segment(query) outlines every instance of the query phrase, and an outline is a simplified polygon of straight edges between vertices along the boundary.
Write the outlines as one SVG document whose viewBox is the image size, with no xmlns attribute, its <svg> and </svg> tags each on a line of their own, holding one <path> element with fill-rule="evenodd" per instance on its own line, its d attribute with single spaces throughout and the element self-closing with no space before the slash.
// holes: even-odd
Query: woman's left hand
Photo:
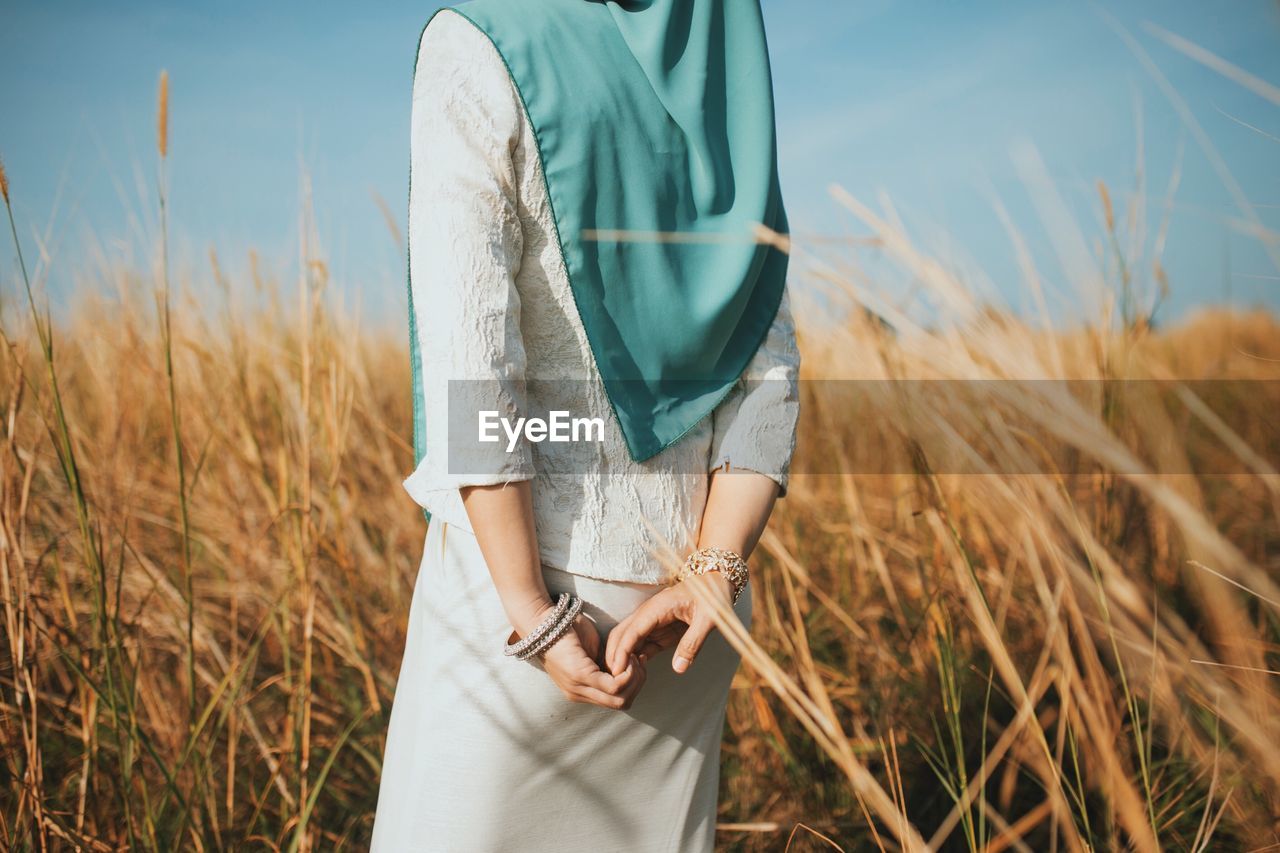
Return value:
<svg viewBox="0 0 1280 853">
<path fill-rule="evenodd" d="M 622 620 L 610 631 L 606 646 L 605 661 L 611 673 L 617 674 L 625 670 L 633 652 L 643 661 L 665 648 L 676 645 L 672 666 L 676 673 L 686 672 L 715 626 L 710 608 L 695 596 L 692 585 L 699 584 L 727 605 L 732 607 L 732 588 L 728 579 L 720 572 L 709 572 L 684 579 L 652 596 L 631 614 Z"/>
</svg>

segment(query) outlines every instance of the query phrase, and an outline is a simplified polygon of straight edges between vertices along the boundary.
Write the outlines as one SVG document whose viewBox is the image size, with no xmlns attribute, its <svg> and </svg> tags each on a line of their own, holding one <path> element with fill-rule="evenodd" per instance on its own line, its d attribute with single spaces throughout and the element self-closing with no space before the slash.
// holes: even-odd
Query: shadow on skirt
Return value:
<svg viewBox="0 0 1280 853">
<path fill-rule="evenodd" d="M 412 601 L 406 644 L 390 720 L 373 835 L 374 853 L 414 851 L 712 851 L 719 779 L 720 743 L 729 684 L 740 659 L 719 633 L 713 633 L 686 675 L 673 674 L 670 648 L 648 662 L 648 679 L 630 710 L 622 712 L 569 702 L 536 663 L 515 661 L 501 652 L 511 630 L 473 534 L 438 521 L 430 524 Z M 543 568 L 551 595 L 570 590 L 584 599 L 584 610 L 603 635 L 662 586 L 599 580 Z M 739 618 L 750 625 L 751 586 L 735 605 Z"/>
</svg>

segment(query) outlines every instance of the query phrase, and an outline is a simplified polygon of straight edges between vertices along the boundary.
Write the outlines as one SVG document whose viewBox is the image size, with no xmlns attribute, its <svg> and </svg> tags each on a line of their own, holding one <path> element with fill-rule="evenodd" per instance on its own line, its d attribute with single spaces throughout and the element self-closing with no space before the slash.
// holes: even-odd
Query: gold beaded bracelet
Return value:
<svg viewBox="0 0 1280 853">
<path fill-rule="evenodd" d="M 726 549 L 709 547 L 697 550 L 688 556 L 677 576 L 678 580 L 712 571 L 721 571 L 729 581 L 732 589 L 732 602 L 736 603 L 748 581 L 748 569 L 746 561 L 739 553 Z"/>
</svg>

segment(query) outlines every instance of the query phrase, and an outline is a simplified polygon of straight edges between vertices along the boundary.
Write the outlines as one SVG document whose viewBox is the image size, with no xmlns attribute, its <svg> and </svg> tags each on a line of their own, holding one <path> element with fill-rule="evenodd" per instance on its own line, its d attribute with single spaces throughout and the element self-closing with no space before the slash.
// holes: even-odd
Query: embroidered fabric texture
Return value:
<svg viewBox="0 0 1280 853">
<path fill-rule="evenodd" d="M 409 223 L 410 259 L 427 417 L 427 455 L 403 485 L 416 502 L 447 523 L 471 530 L 458 490 L 462 487 L 531 480 L 537 536 L 544 564 L 573 574 L 634 583 L 666 583 L 675 576 L 656 556 L 671 548 L 680 558 L 693 546 L 707 496 L 707 471 L 726 465 L 767 474 L 786 488 L 798 414 L 798 353 L 787 295 L 765 340 L 740 380 L 716 410 L 671 447 L 641 464 L 631 459 L 604 392 L 572 294 L 539 161 L 534 133 L 501 57 L 487 37 L 463 17 L 447 10 L 438 13 L 422 34 L 413 89 Z M 451 474 L 448 442 L 449 379 L 484 380 L 485 406 L 512 418 L 525 409 L 569 411 L 576 417 L 599 417 L 607 424 L 603 441 L 520 443 L 508 454 L 505 439 L 482 449 L 453 450 L 453 468 L 484 474 Z M 453 400 L 463 399 L 455 383 Z"/>
</svg>

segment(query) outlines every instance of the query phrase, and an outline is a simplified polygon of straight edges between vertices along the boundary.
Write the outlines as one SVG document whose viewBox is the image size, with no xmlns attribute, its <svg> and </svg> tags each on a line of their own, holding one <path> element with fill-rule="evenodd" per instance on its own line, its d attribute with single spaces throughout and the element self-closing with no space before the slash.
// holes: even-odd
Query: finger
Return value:
<svg viewBox="0 0 1280 853">
<path fill-rule="evenodd" d="M 675 621 L 650 633 L 644 638 L 637 653 L 647 660 L 663 651 L 676 645 L 689 626 L 682 621 Z"/>
<path fill-rule="evenodd" d="M 610 674 L 600 669 L 601 673 L 612 678 L 612 688 L 608 691 L 618 695 L 627 689 L 637 676 L 638 672 L 636 666 L 632 664 L 633 655 L 627 660 L 627 666 L 622 672 L 615 674 Z"/>
<path fill-rule="evenodd" d="M 574 622 L 574 630 L 583 649 L 585 654 L 594 661 L 599 659 L 601 644 L 598 631 L 594 623 L 584 615 L 580 614 Z"/>
<path fill-rule="evenodd" d="M 605 642 L 604 663 L 604 668 L 613 673 L 618 673 L 625 660 L 623 656 L 619 654 L 619 649 L 627 643 L 626 636 L 631 626 L 630 615 L 611 630 Z"/>
<path fill-rule="evenodd" d="M 573 684 L 591 686 L 604 692 L 616 695 L 622 691 L 636 675 L 630 667 L 615 675 L 602 670 L 598 662 L 587 656 L 587 652 L 575 634 L 572 632 L 552 647 L 558 651 L 563 647 L 563 654 L 569 656 L 567 660 L 563 657 L 560 658 L 562 671 L 566 672 Z"/>
<path fill-rule="evenodd" d="M 643 639 L 636 653 L 643 660 L 647 660 L 655 656 L 664 650 L 673 647 L 678 641 L 682 632 L 673 632 L 664 628 L 650 634 Z"/>
<path fill-rule="evenodd" d="M 608 670 L 615 673 L 623 666 L 626 656 L 619 651 L 625 646 L 630 647 L 636 643 L 640 635 L 634 631 L 634 624 L 639 611 L 637 610 L 616 624 L 607 637 L 604 658 Z"/>
<path fill-rule="evenodd" d="M 627 660 L 646 635 L 655 628 L 668 621 L 670 617 L 661 601 L 651 598 L 615 626 L 608 639 L 606 657 L 610 671 L 618 672 L 626 665 Z"/>
<path fill-rule="evenodd" d="M 596 705 L 611 710 L 622 710 L 626 705 L 626 699 L 622 696 L 616 695 L 590 687 L 580 686 L 575 691 L 575 701 Z"/>
<path fill-rule="evenodd" d="M 629 709 L 640 692 L 647 679 L 647 669 L 637 656 L 631 656 L 631 668 L 636 674 L 623 692 L 622 696 L 625 701 L 622 710 Z"/>
<path fill-rule="evenodd" d="M 555 668 L 567 682 L 561 689 L 568 693 L 572 693 L 580 687 L 589 685 L 603 692 L 616 695 L 622 691 L 636 675 L 629 668 L 615 676 L 601 670 L 599 663 L 587 656 L 576 635 L 571 632 L 547 652 L 555 655 Z M 549 659 L 544 665 L 551 665 Z"/>
<path fill-rule="evenodd" d="M 611 695 L 618 695 L 633 676 L 628 663 L 627 668 L 615 675 L 598 668 L 589 671 L 583 670 L 575 674 L 574 681 L 581 688 L 587 688 Z"/>
<path fill-rule="evenodd" d="M 615 693 L 614 697 L 618 700 L 616 704 L 611 703 L 609 707 L 619 710 L 625 710 L 630 707 L 645 680 L 646 670 L 637 657 L 633 655 L 628 660 L 628 666 L 625 672 L 631 675 L 626 685 Z"/>
<path fill-rule="evenodd" d="M 677 646 L 672 663 L 673 668 L 676 673 L 686 673 L 714 626 L 714 622 L 710 617 L 699 614 L 695 618 Z"/>
</svg>

